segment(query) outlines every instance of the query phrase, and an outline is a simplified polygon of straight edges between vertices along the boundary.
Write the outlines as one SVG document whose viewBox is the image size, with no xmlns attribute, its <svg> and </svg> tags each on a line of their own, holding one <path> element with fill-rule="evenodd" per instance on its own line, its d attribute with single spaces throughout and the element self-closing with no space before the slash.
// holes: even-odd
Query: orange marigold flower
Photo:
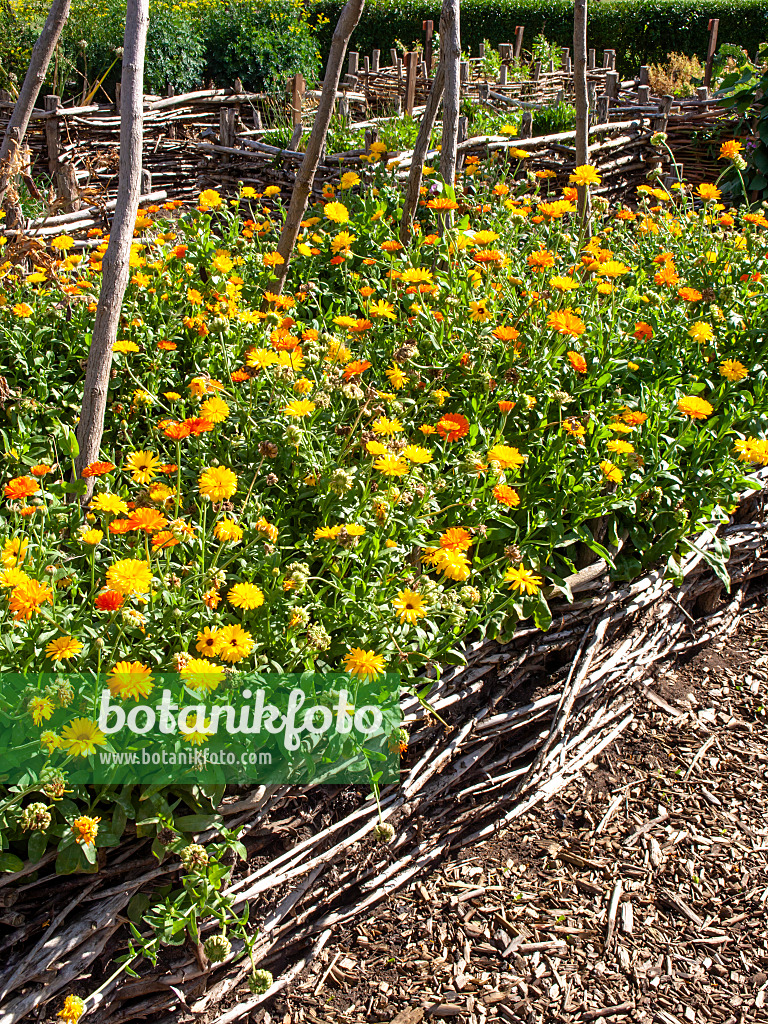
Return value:
<svg viewBox="0 0 768 1024">
<path fill-rule="evenodd" d="M 350 380 L 353 376 L 358 376 L 365 372 L 372 364 L 366 360 L 356 360 L 347 364 L 343 375 L 345 380 Z"/>
<path fill-rule="evenodd" d="M 14 478 L 7 483 L 4 488 L 4 496 L 9 500 L 19 500 L 36 494 L 40 489 L 38 483 L 31 477 L 24 476 Z"/>
<path fill-rule="evenodd" d="M 114 591 L 108 590 L 97 596 L 95 600 L 95 605 L 98 610 L 107 611 L 114 611 L 119 609 L 124 603 L 124 596 Z"/>
<path fill-rule="evenodd" d="M 506 484 L 499 484 L 493 488 L 493 494 L 497 501 L 508 507 L 517 507 L 520 503 L 520 498 L 518 492 L 510 486 Z"/>
<path fill-rule="evenodd" d="M 97 476 L 104 475 L 114 470 L 115 465 L 107 461 L 97 461 L 86 466 L 82 471 L 81 477 L 86 478 Z"/>
<path fill-rule="evenodd" d="M 633 335 L 638 340 L 652 340 L 654 333 L 652 326 L 646 322 L 642 321 L 637 321 Z"/>
<path fill-rule="evenodd" d="M 559 333 L 574 337 L 578 337 L 585 332 L 586 326 L 582 320 L 570 309 L 564 309 L 549 313 L 547 320 L 547 325 L 553 330 Z"/>
<path fill-rule="evenodd" d="M 469 422 L 462 414 L 446 413 L 437 424 L 437 430 L 441 437 L 447 441 L 452 442 L 464 437 L 469 433 Z"/>
<path fill-rule="evenodd" d="M 573 369 L 578 373 L 583 374 L 587 372 L 587 364 L 584 358 L 581 354 L 574 351 L 567 351 L 567 357 Z"/>
</svg>

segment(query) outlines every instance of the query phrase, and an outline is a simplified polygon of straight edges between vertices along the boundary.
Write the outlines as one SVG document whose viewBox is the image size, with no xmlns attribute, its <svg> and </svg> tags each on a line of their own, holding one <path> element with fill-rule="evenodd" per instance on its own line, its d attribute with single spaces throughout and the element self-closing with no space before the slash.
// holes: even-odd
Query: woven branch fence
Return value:
<svg viewBox="0 0 768 1024">
<path fill-rule="evenodd" d="M 219 810 L 228 828 L 242 826 L 250 860 L 238 867 L 229 888 L 239 912 L 248 904 L 251 925 L 258 928 L 255 962 L 271 970 L 277 980 L 266 995 L 251 997 L 245 985 L 251 964 L 236 945 L 224 963 L 205 969 L 187 948 L 168 949 L 161 969 L 143 967 L 141 978 L 109 977 L 88 1007 L 111 1024 L 145 1018 L 160 1022 L 190 1020 L 205 1012 L 214 1024 L 240 1021 L 290 983 L 339 929 L 371 913 L 379 903 L 463 847 L 488 839 L 519 815 L 556 794 L 621 734 L 648 698 L 674 714 L 678 713 L 646 686 L 654 665 L 733 628 L 747 597 L 768 588 L 768 528 L 764 490 L 746 494 L 730 523 L 698 535 L 681 567 L 682 585 L 664 579 L 663 571 L 651 571 L 626 586 L 611 584 L 603 560 L 583 569 L 570 580 L 574 603 L 557 605 L 550 633 L 522 626 L 508 643 L 480 641 L 466 645 L 466 665 L 442 673 L 427 699 L 435 717 L 414 699 L 404 699 L 403 711 L 411 736 L 401 784 L 381 791 L 381 812 L 396 832 L 390 844 L 376 842 L 377 806 L 369 793 L 353 787 L 259 787 L 228 796 Z M 127 839 L 98 876 L 51 878 L 52 854 L 16 875 L 0 877 L 1 920 L 15 925 L 3 943 L 7 953 L 0 979 L 0 1024 L 14 1024 L 31 1014 L 51 1013 L 64 994 L 85 983 L 92 992 L 100 970 L 125 948 L 124 913 L 132 896 L 170 881 L 182 867 L 177 860 L 160 866 L 148 853 L 149 840 Z M 730 547 L 731 592 L 723 599 L 721 581 L 710 570 L 705 556 L 717 533 Z M 556 949 L 560 940 L 531 945 L 512 940 L 521 953 Z"/>
<path fill-rule="evenodd" d="M 298 75 L 287 81 L 286 97 L 243 91 L 239 81 L 232 90 L 206 89 L 178 96 L 145 97 L 144 196 L 190 199 L 206 186 L 234 190 L 240 185 L 292 187 L 303 154 L 301 142 L 319 95 Z M 677 165 L 669 180 L 683 173 L 694 184 L 717 177 L 718 140 L 738 133 L 740 120 L 724 111 L 705 85 L 692 98 L 652 95 L 647 66 L 634 79 L 621 81 L 615 69 L 615 51 L 605 50 L 601 68 L 590 50 L 588 80 L 593 141 L 590 157 L 604 176 L 603 193 L 614 199 L 627 199 L 661 161 L 648 144 L 653 131 L 666 130 Z M 115 107 L 104 103 L 64 109 L 56 96 L 48 96 L 44 108 L 34 110 L 28 135 L 30 189 L 36 172 L 48 174 L 59 199 L 43 221 L 5 226 L 43 238 L 66 224 L 68 232 L 109 225 L 109 208 L 116 196 L 120 117 Z M 572 132 L 532 139 L 534 110 L 574 96 L 570 51 L 563 49 L 560 68 L 520 61 L 521 29 L 514 44 L 501 44 L 497 80 L 489 81 L 483 57 L 462 63 L 462 95 L 472 103 L 500 114 L 521 114 L 520 137 L 467 138 L 467 119 L 460 118 L 460 155 L 521 148 L 531 155 L 524 165 L 513 164 L 510 173 L 549 169 L 558 172 L 551 187 L 564 185 L 576 159 Z M 325 155 L 317 172 L 316 189 L 337 181 L 345 169 L 362 168 L 383 122 L 404 112 L 419 117 L 431 84 L 432 64 L 413 52 L 402 58 L 392 51 L 390 67 L 380 67 L 378 50 L 369 58 L 350 53 L 348 71 L 337 94 L 337 109 L 351 128 L 365 132 L 365 148 Z M 295 125 L 291 143 L 285 149 L 265 142 L 264 121 L 277 115 Z M 0 134 L 13 107 L 9 94 L 0 91 Z M 386 158 L 399 160 L 401 169 L 407 168 L 411 154 L 392 152 Z M 382 110 L 390 111 L 388 117 L 369 116 Z"/>
</svg>

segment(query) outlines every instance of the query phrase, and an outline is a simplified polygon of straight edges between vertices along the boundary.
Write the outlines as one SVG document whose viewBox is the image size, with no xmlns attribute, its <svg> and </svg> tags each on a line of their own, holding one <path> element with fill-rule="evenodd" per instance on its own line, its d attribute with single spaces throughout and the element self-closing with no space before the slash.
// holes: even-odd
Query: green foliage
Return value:
<svg viewBox="0 0 768 1024">
<path fill-rule="evenodd" d="M 575 126 L 575 107 L 565 101 L 533 111 L 533 132 L 534 136 L 540 136 L 573 130 Z"/>
<path fill-rule="evenodd" d="M 742 160 L 734 161 L 726 187 L 734 196 L 741 196 L 746 191 L 750 198 L 768 199 L 768 104 L 765 99 L 768 92 L 768 45 L 763 44 L 760 48 L 754 65 L 746 60 L 735 70 L 723 78 L 721 85 L 722 105 L 735 110 L 744 117 L 746 127 L 750 134 Z"/>
<path fill-rule="evenodd" d="M 753 55 L 759 41 L 768 38 L 768 6 L 761 0 L 603 0 L 589 7 L 588 44 L 600 51 L 607 48 L 616 49 L 618 69 L 623 73 L 634 72 L 640 64 L 663 61 L 671 50 L 706 56 L 708 18 L 719 18 L 719 39 L 745 47 Z M 486 39 L 494 46 L 512 41 L 515 25 L 525 25 L 524 47 L 529 48 L 535 35 L 542 33 L 558 47 L 573 47 L 573 3 L 568 0 L 461 0 L 461 38 L 463 48 L 477 55 L 479 43 Z M 396 37 L 409 42 L 423 39 L 422 20 L 433 19 L 437 29 L 440 13 L 440 0 L 368 0 L 364 14 L 352 38 L 352 46 L 365 54 L 378 47 L 385 55 Z M 327 53 L 333 29 L 344 0 L 312 0 L 313 10 L 326 16 L 330 23 L 320 33 L 321 50 Z"/>
<path fill-rule="evenodd" d="M 280 89 L 285 78 L 299 72 L 311 80 L 317 77 L 319 59 L 314 34 L 303 15 L 303 7 L 299 0 L 235 0 L 227 4 L 208 6 L 205 24 L 205 49 L 207 73 L 217 82 L 230 84 L 239 76 L 247 90 Z"/>
<path fill-rule="evenodd" d="M 145 91 L 162 93 L 170 84 L 178 93 L 193 89 L 211 78 L 218 86 L 231 86 L 238 76 L 248 90 L 280 89 L 284 79 L 300 70 L 309 81 L 317 77 L 319 61 L 315 31 L 300 0 L 187 0 L 179 4 L 168 0 L 151 0 L 145 68 Z M 49 71 L 45 90 L 51 89 L 66 99 L 82 96 L 84 83 L 90 86 L 103 78 L 101 97 L 112 96 L 121 72 L 120 54 L 124 35 L 125 0 L 107 0 L 97 5 L 85 0 L 74 0 L 69 19 Z M 48 11 L 44 0 L 0 0 L 0 87 L 10 87 L 23 79 L 32 49 Z"/>
</svg>

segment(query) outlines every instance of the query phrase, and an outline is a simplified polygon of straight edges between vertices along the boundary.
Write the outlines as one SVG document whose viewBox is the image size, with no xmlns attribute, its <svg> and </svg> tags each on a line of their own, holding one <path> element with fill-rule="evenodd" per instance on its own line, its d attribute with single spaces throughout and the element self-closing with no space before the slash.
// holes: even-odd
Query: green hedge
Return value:
<svg viewBox="0 0 768 1024">
<path fill-rule="evenodd" d="M 633 73 L 640 64 L 662 61 L 672 51 L 705 56 L 708 39 L 707 25 L 710 18 L 719 18 L 719 43 L 735 43 L 745 48 L 753 57 L 760 41 L 768 39 L 768 4 L 763 0 L 602 0 L 589 6 L 588 43 L 600 52 L 608 47 L 616 50 L 619 70 L 625 74 Z M 562 46 L 572 46 L 573 3 L 568 0 L 461 0 L 461 36 L 463 49 L 477 55 L 479 43 L 486 39 L 494 45 L 513 41 L 515 25 L 525 25 L 524 49 L 529 48 L 535 35 L 542 33 Z M 423 38 L 422 20 L 432 19 L 437 30 L 441 5 L 439 0 L 367 0 L 365 11 L 352 39 L 351 46 L 366 55 L 376 48 L 382 50 L 382 61 L 388 63 L 388 51 L 398 40 L 407 46 Z M 319 29 L 322 52 L 327 54 L 333 29 L 344 0 L 313 0 L 312 9 L 330 20 Z"/>
</svg>

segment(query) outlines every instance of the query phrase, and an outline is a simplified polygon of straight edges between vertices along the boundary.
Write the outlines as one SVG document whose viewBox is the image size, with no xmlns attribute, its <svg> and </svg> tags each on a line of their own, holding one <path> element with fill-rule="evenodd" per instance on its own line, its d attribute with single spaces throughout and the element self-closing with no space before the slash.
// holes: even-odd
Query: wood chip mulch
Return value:
<svg viewBox="0 0 768 1024">
<path fill-rule="evenodd" d="M 661 664 L 648 694 L 647 704 L 627 731 L 554 800 L 531 811 L 499 837 L 479 847 L 464 849 L 463 856 L 393 896 L 370 918 L 340 934 L 292 987 L 251 1017 L 252 1024 L 347 1021 L 416 1024 L 431 1018 L 478 1024 L 492 1019 L 512 1024 L 607 1021 L 670 1024 L 757 1024 L 768 1021 L 768 845 L 766 711 L 768 688 L 768 611 L 751 611 L 734 634 L 682 662 Z"/>
</svg>

